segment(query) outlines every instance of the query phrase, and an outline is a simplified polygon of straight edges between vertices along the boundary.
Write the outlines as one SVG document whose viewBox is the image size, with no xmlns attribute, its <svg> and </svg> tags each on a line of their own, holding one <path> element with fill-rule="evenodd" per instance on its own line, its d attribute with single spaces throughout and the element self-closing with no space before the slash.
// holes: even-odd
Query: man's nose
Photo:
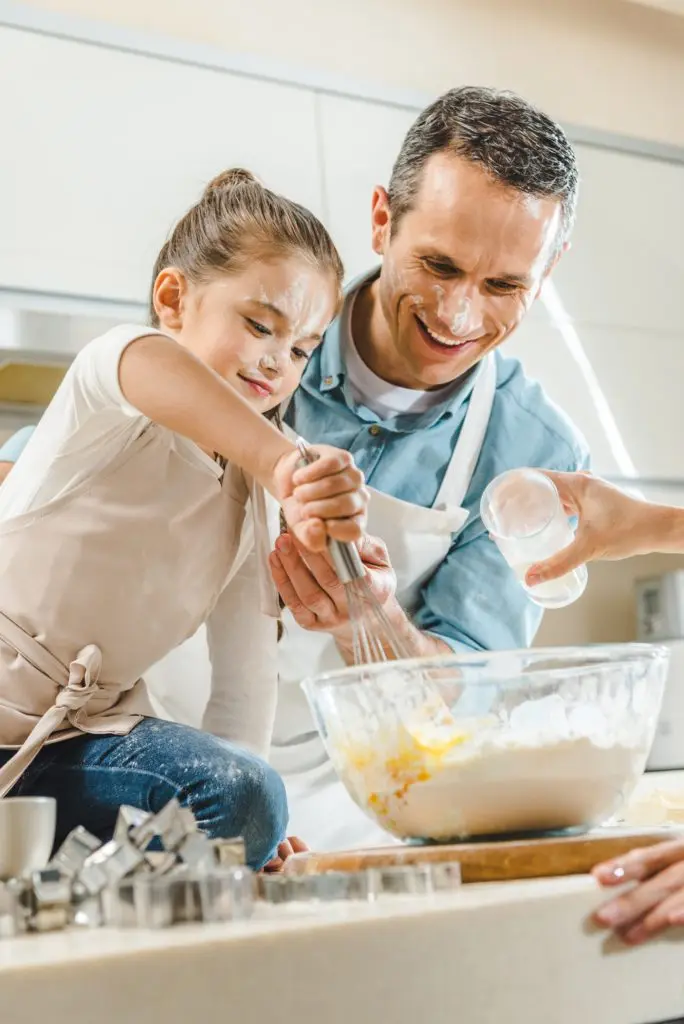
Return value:
<svg viewBox="0 0 684 1024">
<path fill-rule="evenodd" d="M 438 314 L 450 332 L 454 335 L 461 335 L 469 333 L 474 329 L 480 326 L 482 321 L 482 313 L 479 296 L 475 290 L 462 282 L 454 282 L 451 288 L 443 294 L 438 310 Z"/>
</svg>

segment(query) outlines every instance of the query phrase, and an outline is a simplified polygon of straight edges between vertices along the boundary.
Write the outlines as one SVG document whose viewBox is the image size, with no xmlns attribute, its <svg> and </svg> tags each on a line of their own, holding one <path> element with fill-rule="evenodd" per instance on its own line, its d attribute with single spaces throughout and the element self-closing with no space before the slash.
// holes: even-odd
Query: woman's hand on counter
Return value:
<svg viewBox="0 0 684 1024">
<path fill-rule="evenodd" d="M 658 505 L 634 498 L 605 481 L 588 473 L 560 473 L 545 471 L 545 475 L 555 484 L 567 515 L 579 519 L 574 541 L 566 548 L 546 561 L 530 567 L 526 576 L 527 585 L 533 586 L 558 578 L 585 563 L 597 560 L 617 560 L 650 552 L 684 552 L 684 509 Z"/>
<path fill-rule="evenodd" d="M 594 919 L 598 925 L 614 930 L 623 941 L 631 945 L 640 944 L 671 927 L 684 926 L 684 839 L 676 839 L 633 851 L 620 858 L 598 865 L 593 872 L 595 878 L 604 886 L 621 886 L 631 882 L 637 883 L 631 890 L 607 902 L 595 912 Z"/>
</svg>

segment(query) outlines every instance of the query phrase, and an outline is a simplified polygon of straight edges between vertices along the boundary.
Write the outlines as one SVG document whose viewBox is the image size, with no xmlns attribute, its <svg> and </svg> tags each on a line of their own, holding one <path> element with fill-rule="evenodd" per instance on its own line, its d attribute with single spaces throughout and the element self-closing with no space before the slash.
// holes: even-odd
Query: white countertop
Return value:
<svg viewBox="0 0 684 1024">
<path fill-rule="evenodd" d="M 377 905 L 349 904 L 295 911 L 287 907 L 268 908 L 251 921 L 228 925 L 179 927 L 159 932 L 103 930 L 60 933 L 0 941 L 0 1015 L 7 1024 L 182 1024 L 203 1019 L 238 1020 L 243 1024 L 306 1024 L 317 1019 L 326 1024 L 414 1024 L 422 1017 L 434 1024 L 503 1024 L 652 1024 L 684 1017 L 684 930 L 631 950 L 589 922 L 591 911 L 605 898 L 589 876 L 578 877 L 474 885 L 434 898 L 393 899 Z M 640 794 L 664 787 L 684 792 L 684 772 L 659 774 L 644 781 Z"/>
</svg>

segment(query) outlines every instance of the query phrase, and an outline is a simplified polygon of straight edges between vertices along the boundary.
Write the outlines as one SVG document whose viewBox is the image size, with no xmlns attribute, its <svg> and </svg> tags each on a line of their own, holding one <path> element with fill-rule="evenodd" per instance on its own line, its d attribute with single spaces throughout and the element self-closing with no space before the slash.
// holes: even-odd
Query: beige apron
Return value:
<svg viewBox="0 0 684 1024">
<path fill-rule="evenodd" d="M 237 551 L 251 489 L 242 473 L 228 464 L 225 472 L 193 443 L 151 423 L 105 470 L 44 507 L 0 523 L 0 746 L 21 748 L 0 770 L 0 797 L 11 789 L 45 743 L 83 733 L 126 735 L 145 715 L 153 714 L 141 677 L 145 670 L 193 634 L 211 611 L 228 579 Z M 254 506 L 260 504 L 253 484 Z"/>
</svg>

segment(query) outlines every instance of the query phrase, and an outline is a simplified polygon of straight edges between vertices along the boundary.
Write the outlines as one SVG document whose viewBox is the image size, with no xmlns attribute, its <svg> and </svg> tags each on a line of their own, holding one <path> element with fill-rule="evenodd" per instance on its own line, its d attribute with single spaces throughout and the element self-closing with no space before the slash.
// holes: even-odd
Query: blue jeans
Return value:
<svg viewBox="0 0 684 1024">
<path fill-rule="evenodd" d="M 173 796 L 192 810 L 201 829 L 213 838 L 244 837 L 249 865 L 258 870 L 272 857 L 279 842 L 285 837 L 288 813 L 284 786 L 278 774 L 255 755 L 214 736 L 186 726 L 147 717 L 126 736 L 88 734 L 49 745 L 41 751 L 9 795 L 14 796 L 51 796 L 57 799 L 57 846 L 73 828 L 81 824 L 104 842 L 111 838 L 119 808 L 123 803 L 157 813 Z M 8 760 L 14 751 L 0 750 L 0 766 Z"/>
</svg>

